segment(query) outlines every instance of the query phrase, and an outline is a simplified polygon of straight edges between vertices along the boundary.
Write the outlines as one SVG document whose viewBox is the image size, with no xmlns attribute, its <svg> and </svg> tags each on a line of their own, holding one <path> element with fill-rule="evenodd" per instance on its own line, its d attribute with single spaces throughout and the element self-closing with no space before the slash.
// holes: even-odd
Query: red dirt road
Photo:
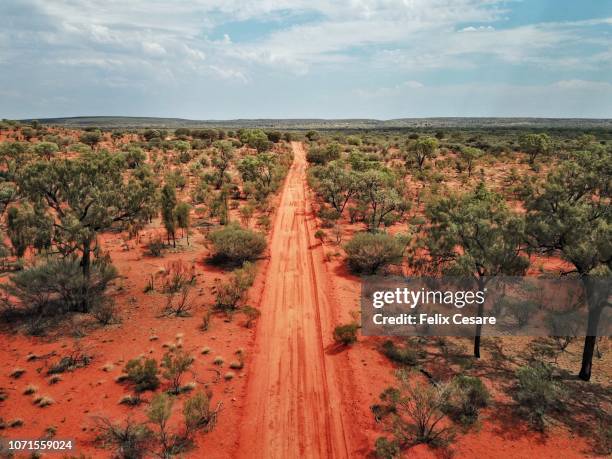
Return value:
<svg viewBox="0 0 612 459">
<path fill-rule="evenodd" d="M 313 257 L 313 248 L 316 244 L 309 236 L 308 220 L 311 212 L 306 196 L 306 169 L 305 152 L 302 143 L 293 142 L 294 162 L 287 176 L 274 226 L 270 247 L 270 259 L 260 308 L 262 313 L 259 323 L 249 379 L 245 409 L 242 422 L 238 457 L 261 458 L 286 458 L 309 457 L 341 458 L 349 456 L 342 417 L 342 407 L 339 381 L 331 357 L 325 354 L 325 348 L 330 342 L 333 319 L 324 282 L 324 267 L 319 259 Z"/>
</svg>

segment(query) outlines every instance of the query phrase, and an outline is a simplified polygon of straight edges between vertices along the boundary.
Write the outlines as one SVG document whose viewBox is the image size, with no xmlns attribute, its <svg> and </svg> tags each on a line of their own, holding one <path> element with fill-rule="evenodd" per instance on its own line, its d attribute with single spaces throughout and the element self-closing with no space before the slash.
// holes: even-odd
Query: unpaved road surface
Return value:
<svg viewBox="0 0 612 459">
<path fill-rule="evenodd" d="M 270 260 L 260 307 L 261 311 L 248 385 L 245 409 L 241 426 L 239 457 L 258 458 L 348 458 L 347 445 L 342 416 L 339 382 L 332 358 L 324 353 L 331 340 L 332 326 L 332 312 L 326 297 L 324 270 L 320 254 L 312 255 L 316 244 L 309 234 L 309 225 L 314 224 L 311 210 L 306 198 L 306 164 L 304 147 L 300 142 L 293 142 L 295 159 L 286 179 L 274 225 L 270 249 Z"/>
</svg>

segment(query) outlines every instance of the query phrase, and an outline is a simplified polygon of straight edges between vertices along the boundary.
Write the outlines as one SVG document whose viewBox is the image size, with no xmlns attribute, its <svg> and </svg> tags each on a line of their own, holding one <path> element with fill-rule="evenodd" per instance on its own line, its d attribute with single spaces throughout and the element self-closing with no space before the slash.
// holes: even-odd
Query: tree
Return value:
<svg viewBox="0 0 612 459">
<path fill-rule="evenodd" d="M 234 147 L 230 141 L 219 141 L 215 142 L 216 152 L 211 160 L 212 164 L 217 170 L 217 178 L 215 186 L 217 190 L 221 188 L 225 181 L 225 177 L 226 171 L 229 167 L 234 155 Z"/>
<path fill-rule="evenodd" d="M 464 163 L 466 167 L 468 173 L 468 177 L 471 177 L 473 170 L 475 162 L 484 155 L 483 151 L 477 148 L 471 147 L 461 147 L 459 154 L 461 159 Z"/>
<path fill-rule="evenodd" d="M 96 130 L 97 131 L 85 132 L 78 138 L 80 142 L 93 148 L 101 141 L 102 137 L 102 135 L 100 131 Z"/>
<path fill-rule="evenodd" d="M 596 342 L 600 316 L 604 308 L 610 306 L 608 299 L 610 291 L 609 283 L 598 280 L 612 274 L 612 216 L 610 180 L 612 173 L 612 154 L 608 151 L 598 152 L 578 152 L 570 159 L 562 163 L 543 180 L 528 190 L 525 204 L 527 211 L 527 234 L 533 248 L 545 254 L 557 254 L 573 266 L 571 272 L 563 274 L 576 274 L 583 283 L 589 308 L 588 320 L 581 367 L 579 378 L 588 381 L 591 375 L 593 354 Z"/>
<path fill-rule="evenodd" d="M 33 209 L 29 205 L 25 205 L 19 208 L 17 207 L 10 207 L 7 214 L 7 233 L 10 239 L 16 255 L 19 259 L 23 257 L 28 247 L 33 244 L 35 237 L 37 223 Z"/>
<path fill-rule="evenodd" d="M 407 210 L 409 206 L 407 202 L 401 197 L 396 188 L 395 177 L 390 171 L 384 170 L 368 170 L 358 175 L 359 185 L 359 200 L 369 207 L 368 229 L 371 231 L 377 230 L 385 220 L 385 218 L 395 212 L 403 212 Z"/>
<path fill-rule="evenodd" d="M 276 156 L 270 153 L 258 153 L 260 154 L 246 156 L 238 165 L 238 169 L 244 182 L 253 182 L 265 189 L 270 189 L 271 186 L 276 174 Z"/>
<path fill-rule="evenodd" d="M 189 238 L 190 216 L 191 206 L 185 202 L 181 202 L 176 205 L 174 210 L 175 218 L 176 223 L 178 227 L 185 231 L 187 235 L 187 244 L 189 244 Z"/>
<path fill-rule="evenodd" d="M 52 142 L 40 142 L 34 145 L 34 152 L 39 156 L 43 157 L 50 160 L 55 153 L 59 151 L 59 148 L 57 144 Z"/>
<path fill-rule="evenodd" d="M 341 216 L 350 199 L 356 195 L 359 190 L 360 179 L 357 173 L 347 170 L 335 161 L 330 163 L 325 168 L 321 168 L 316 177 L 315 189 Z"/>
<path fill-rule="evenodd" d="M 509 210 L 502 196 L 488 190 L 482 181 L 473 192 L 460 196 L 452 196 L 439 199 L 426 207 L 426 215 L 430 223 L 425 241 L 431 262 L 435 268 L 445 274 L 473 278 L 481 292 L 492 276 L 505 275 L 514 276 L 523 275 L 529 264 L 528 258 L 524 255 L 524 220 L 517 214 Z M 474 357 L 480 358 L 480 338 L 482 325 L 477 325 L 474 341 Z M 483 316 L 484 303 L 478 305 L 478 318 Z"/>
<path fill-rule="evenodd" d="M 306 156 L 307 161 L 314 164 L 325 164 L 330 161 L 336 160 L 340 158 L 341 148 L 338 143 L 334 142 L 329 144 L 324 147 L 320 147 L 313 144 L 309 149 Z"/>
<path fill-rule="evenodd" d="M 149 421 L 157 426 L 158 430 L 157 436 L 162 448 L 160 457 L 167 458 L 171 456 L 174 445 L 173 437 L 168 430 L 168 422 L 172 413 L 172 409 L 174 400 L 165 393 L 161 393 L 154 396 L 152 400 L 147 414 Z"/>
<path fill-rule="evenodd" d="M 252 148 L 255 148 L 259 154 L 270 149 L 271 142 L 268 139 L 268 137 L 265 132 L 259 129 L 248 129 L 241 132 L 240 139 L 242 143 L 247 145 Z"/>
<path fill-rule="evenodd" d="M 414 156 L 420 172 L 422 169 L 426 160 L 432 159 L 435 157 L 438 144 L 437 138 L 429 137 L 418 138 L 410 147 L 410 151 Z"/>
<path fill-rule="evenodd" d="M 124 154 L 125 160 L 128 167 L 133 169 L 143 165 L 146 159 L 146 155 L 140 147 L 134 146 L 130 146 Z"/>
<path fill-rule="evenodd" d="M 167 183 L 162 189 L 161 194 L 161 201 L 160 199 L 161 206 L 162 220 L 167 233 L 168 245 L 170 241 L 170 237 L 172 237 L 174 247 L 176 247 L 176 215 L 175 210 L 177 202 L 175 191 L 174 187 Z"/>
<path fill-rule="evenodd" d="M 532 133 L 521 136 L 519 142 L 521 150 L 529 155 L 529 164 L 534 165 L 537 156 L 548 153 L 552 146 L 552 140 L 547 134 L 543 133 L 538 134 Z"/>
<path fill-rule="evenodd" d="M 30 164 L 22 170 L 18 178 L 18 183 L 22 192 L 34 202 L 43 201 L 47 209 L 53 213 L 54 243 L 62 253 L 69 254 L 77 252 L 81 254 L 81 264 L 85 277 L 88 277 L 94 243 L 99 232 L 109 229 L 116 224 L 133 222 L 144 218 L 144 212 L 155 198 L 155 183 L 148 177 L 139 178 L 135 175 L 124 179 L 121 158 L 104 151 L 94 154 L 85 154 L 75 159 L 55 159 L 51 161 L 38 161 Z"/>
</svg>

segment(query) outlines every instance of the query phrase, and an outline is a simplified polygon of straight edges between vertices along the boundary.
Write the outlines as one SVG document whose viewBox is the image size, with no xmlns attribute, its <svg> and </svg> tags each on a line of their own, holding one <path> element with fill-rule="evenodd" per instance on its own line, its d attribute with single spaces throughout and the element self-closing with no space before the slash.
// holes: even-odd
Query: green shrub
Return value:
<svg viewBox="0 0 612 459">
<path fill-rule="evenodd" d="M 536 363 L 530 366 L 525 366 L 518 369 L 516 373 L 518 381 L 514 397 L 519 404 L 520 411 L 536 429 L 541 430 L 545 429 L 545 422 L 547 413 L 562 409 L 561 399 L 563 392 L 562 388 L 555 380 L 553 376 L 553 370 L 551 366 L 543 363 Z"/>
<path fill-rule="evenodd" d="M 345 249 L 349 266 L 352 271 L 359 273 L 374 274 L 381 268 L 390 264 L 401 262 L 403 255 L 403 246 L 397 239 L 390 235 L 383 233 L 358 233 L 345 245 Z"/>
<path fill-rule="evenodd" d="M 12 296 L 18 299 L 20 308 L 26 315 L 43 316 L 55 316 L 68 312 L 90 312 L 109 300 L 105 293 L 109 283 L 117 277 L 116 269 L 112 266 L 107 258 L 96 259 L 91 265 L 89 277 L 85 276 L 78 260 L 71 258 L 50 259 L 44 264 L 32 267 L 11 276 L 9 284 L 2 287 Z"/>
<path fill-rule="evenodd" d="M 232 277 L 226 282 L 220 281 L 214 286 L 215 300 L 215 308 L 228 312 L 236 309 L 240 301 L 248 289 L 254 282 L 256 273 L 255 266 L 249 262 L 245 262 L 241 268 L 235 270 Z"/>
<path fill-rule="evenodd" d="M 375 442 L 375 454 L 378 459 L 392 459 L 396 458 L 400 456 L 400 448 L 399 444 L 397 440 L 390 440 L 384 437 L 378 437 Z"/>
<path fill-rule="evenodd" d="M 221 261 L 228 261 L 234 263 L 243 263 L 243 262 L 256 259 L 264 250 L 266 246 L 266 242 L 265 237 L 261 234 L 248 229 L 243 228 L 236 224 L 232 224 L 211 233 L 208 237 L 214 246 L 214 258 Z"/>
<path fill-rule="evenodd" d="M 408 365 L 412 366 L 417 365 L 420 357 L 420 353 L 416 350 L 412 349 L 408 347 L 399 347 L 394 344 L 391 340 L 388 340 L 383 343 L 382 350 L 383 354 L 388 358 L 394 362 L 399 363 L 404 365 Z"/>
<path fill-rule="evenodd" d="M 157 363 L 154 359 L 148 359 L 139 358 L 128 361 L 124 370 L 127 375 L 127 380 L 133 384 L 136 392 L 141 392 L 149 390 L 154 390 L 159 387 L 159 383 Z"/>
<path fill-rule="evenodd" d="M 355 323 L 346 324 L 335 327 L 333 334 L 334 341 L 339 344 L 346 346 L 353 344 L 357 341 L 357 330 L 359 329 L 359 325 Z"/>
<path fill-rule="evenodd" d="M 449 398 L 448 404 L 445 408 L 445 412 L 452 418 L 458 422 L 465 425 L 472 425 L 478 418 L 480 409 L 485 407 L 489 404 L 490 395 L 487 389 L 479 378 L 463 375 L 453 378 L 452 385 L 453 389 Z"/>
</svg>

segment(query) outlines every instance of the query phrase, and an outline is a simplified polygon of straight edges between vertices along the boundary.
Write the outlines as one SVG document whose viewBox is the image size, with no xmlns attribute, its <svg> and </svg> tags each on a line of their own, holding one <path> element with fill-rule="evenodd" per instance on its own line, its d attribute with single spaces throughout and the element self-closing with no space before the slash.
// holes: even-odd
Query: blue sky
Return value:
<svg viewBox="0 0 612 459">
<path fill-rule="evenodd" d="M 612 118 L 612 0 L 370 0 L 336 1 L 302 0 L 105 0 L 3 0 L 0 4 L 0 118 L 17 118 L 92 115 L 158 116 L 201 119 L 268 118 L 390 118 L 436 116 L 520 116 Z"/>
</svg>

